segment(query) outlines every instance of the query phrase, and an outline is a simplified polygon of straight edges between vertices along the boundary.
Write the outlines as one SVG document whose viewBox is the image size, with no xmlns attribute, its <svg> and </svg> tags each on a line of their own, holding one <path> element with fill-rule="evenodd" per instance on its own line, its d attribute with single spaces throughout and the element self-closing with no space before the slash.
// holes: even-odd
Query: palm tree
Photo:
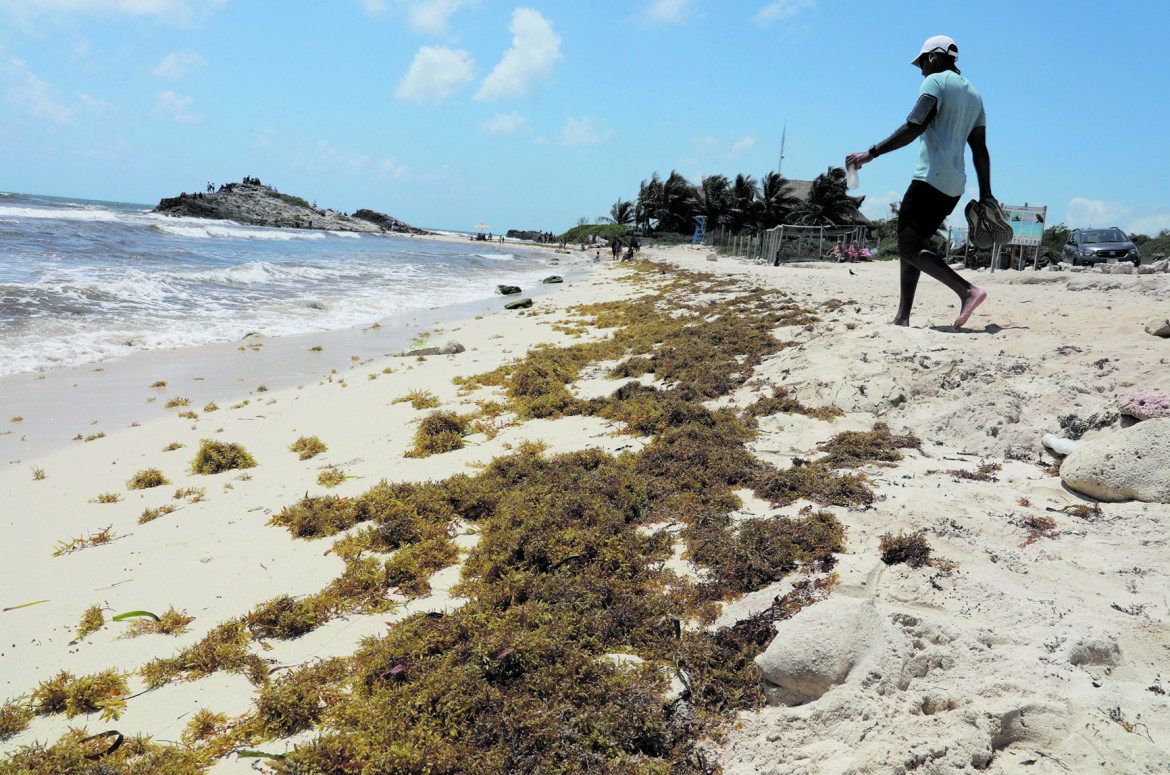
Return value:
<svg viewBox="0 0 1170 775">
<path fill-rule="evenodd" d="M 634 219 L 634 206 L 632 202 L 623 200 L 619 197 L 611 209 L 608 217 L 602 216 L 603 221 L 619 225 L 628 225 L 632 223 Z"/>
<path fill-rule="evenodd" d="M 635 208 L 635 223 L 647 231 L 651 231 L 651 220 L 659 218 L 656 214 L 661 207 L 663 192 L 663 184 L 656 171 L 649 182 L 645 180 L 641 182 Z"/>
<path fill-rule="evenodd" d="M 789 181 L 777 172 L 769 172 L 763 177 L 757 224 L 760 229 L 769 229 L 787 222 L 791 215 L 801 203 L 800 199 L 792 195 Z"/>
<path fill-rule="evenodd" d="M 694 189 L 684 176 L 673 169 L 668 178 L 662 182 L 661 196 L 657 204 L 657 208 L 651 215 L 659 220 L 659 229 L 664 231 L 685 233 L 691 230 L 695 196 Z"/>
<path fill-rule="evenodd" d="M 738 233 L 748 226 L 754 226 L 758 221 L 761 207 L 759 186 L 753 176 L 741 174 L 737 175 L 732 187 L 732 197 L 733 201 L 729 221 L 729 225 L 733 233 Z"/>
<path fill-rule="evenodd" d="M 734 204 L 733 193 L 730 182 L 726 176 L 719 174 L 704 177 L 699 185 L 695 190 L 695 203 L 694 214 L 707 217 L 708 228 L 712 228 L 718 225 L 728 226 Z"/>
<path fill-rule="evenodd" d="M 796 214 L 797 222 L 803 225 L 844 225 L 854 223 L 861 200 L 846 194 L 845 171 L 842 167 L 829 167 L 827 171 L 814 179 L 807 199 L 799 208 Z"/>
</svg>

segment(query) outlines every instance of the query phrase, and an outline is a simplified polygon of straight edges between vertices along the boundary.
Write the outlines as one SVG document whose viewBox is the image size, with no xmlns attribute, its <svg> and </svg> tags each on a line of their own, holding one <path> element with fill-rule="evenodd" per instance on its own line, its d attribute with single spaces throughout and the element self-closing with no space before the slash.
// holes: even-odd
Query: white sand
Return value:
<svg viewBox="0 0 1170 775">
<path fill-rule="evenodd" d="M 1170 691 L 1167 583 L 1166 506 L 1135 503 L 1105 505 L 1105 518 L 1092 522 L 1045 510 L 1084 501 L 1038 467 L 1041 433 L 1058 430 L 1059 416 L 1100 417 L 1109 433 L 1118 391 L 1164 387 L 1170 345 L 1141 331 L 1146 320 L 1170 311 L 1170 276 L 1074 277 L 1005 273 L 970 275 L 992 294 L 960 334 L 949 330 L 955 311 L 950 291 L 924 278 L 910 330 L 886 325 L 896 303 L 897 266 L 885 263 L 842 265 L 763 267 L 727 259 L 707 263 L 704 251 L 676 247 L 659 255 L 690 269 L 735 274 L 815 303 L 834 297 L 851 302 L 813 331 L 779 331 L 803 343 L 767 359 L 757 375 L 790 388 L 805 404 L 835 404 L 850 414 L 831 424 L 790 415 L 765 418 L 755 447 L 760 457 L 784 467 L 843 429 L 867 429 L 878 419 L 923 438 L 925 454 L 911 453 L 899 467 L 871 469 L 880 499 L 873 508 L 838 513 L 849 532 L 837 594 L 873 598 L 922 644 L 924 669 L 902 691 L 886 695 L 848 683 L 810 705 L 745 715 L 714 752 L 728 773 L 963 772 L 971 769 L 971 751 L 995 742 L 989 772 L 1162 772 L 1170 757 L 1170 718 L 1165 697 L 1146 690 L 1154 684 Z M 391 400 L 415 389 L 432 390 L 448 409 L 482 396 L 459 397 L 451 378 L 491 369 L 538 343 L 566 341 L 549 327 L 566 305 L 628 296 L 621 268 L 608 263 L 599 273 L 538 300 L 536 316 L 497 312 L 482 319 L 444 324 L 434 341 L 459 340 L 468 352 L 420 361 L 382 356 L 354 364 L 329 351 L 337 375 L 249 396 L 248 407 L 229 409 L 259 383 L 263 369 L 230 391 L 235 365 L 258 353 L 224 352 L 207 366 L 224 392 L 194 400 L 195 422 L 147 401 L 150 381 L 170 378 L 166 358 L 120 381 L 140 426 L 100 426 L 109 435 L 91 442 L 65 442 L 40 455 L 0 450 L 12 463 L 0 470 L 1 608 L 48 601 L 0 614 L 0 698 L 22 695 L 63 669 L 81 675 L 113 667 L 128 672 L 199 640 L 209 628 L 275 596 L 317 592 L 343 569 L 341 560 L 323 553 L 331 542 L 292 541 L 284 529 L 264 525 L 269 516 L 308 493 L 360 494 L 384 477 L 392 481 L 439 479 L 501 454 L 523 439 L 544 439 L 555 452 L 593 446 L 613 450 L 632 442 L 595 417 L 526 423 L 455 452 L 416 461 L 402 457 L 421 412 Z M 134 696 L 121 720 L 42 718 L 0 747 L 0 755 L 33 740 L 52 741 L 72 724 L 176 740 L 197 708 L 238 715 L 249 708 L 255 689 L 240 676 L 217 675 Z M 385 631 L 387 621 L 415 610 L 458 605 L 446 594 L 458 572 L 450 568 L 431 581 L 436 593 L 387 615 L 343 617 L 263 654 L 288 665 L 351 652 L 361 637 Z M 952 576 L 881 564 L 876 547 L 883 532 L 924 529 L 936 554 L 958 563 Z M 202 478 L 186 471 L 201 437 L 242 443 L 260 463 L 244 481 L 232 473 Z M 189 634 L 121 639 L 109 615 L 139 608 L 159 613 L 172 605 L 197 617 Z M 1069 646 L 1090 637 L 1116 639 L 1121 658 L 1116 666 L 1069 664 Z M 3 429 L 28 434 L 44 404 L 17 402 L 0 384 Z M 109 526 L 119 537 L 110 544 L 51 558 L 54 544 Z M 107 608 L 107 627 L 70 646 L 81 613 L 95 602 Z M 1055 517 L 1060 537 L 1031 542 L 1017 521 L 1026 515 Z M 983 459 L 1004 464 L 994 483 L 962 480 L 928 470 L 974 470 Z M 145 491 L 127 491 L 126 479 L 148 466 L 160 468 L 173 485 Z M 726 622 L 767 607 L 778 586 L 728 606 Z M 330 449 L 303 462 L 287 448 L 300 435 L 318 435 Z M 338 464 L 352 477 L 330 492 L 315 483 L 320 467 Z M 205 487 L 207 499 L 194 505 L 170 500 L 179 487 Z M 182 504 L 171 514 L 138 526 L 143 507 Z M 249 761 L 227 757 L 215 772 L 252 771 Z M 754 500 L 745 511 L 795 514 L 802 503 L 777 512 Z M 120 504 L 89 503 L 105 491 L 122 495 Z M 594 394 L 607 387 L 594 379 L 578 389 Z M 298 738 L 262 746 L 271 752 L 290 747 Z M 203 414 L 204 401 L 217 400 L 220 411 Z M 47 478 L 35 482 L 30 466 L 42 467 Z M 424 316 L 417 331 L 435 329 Z"/>
</svg>

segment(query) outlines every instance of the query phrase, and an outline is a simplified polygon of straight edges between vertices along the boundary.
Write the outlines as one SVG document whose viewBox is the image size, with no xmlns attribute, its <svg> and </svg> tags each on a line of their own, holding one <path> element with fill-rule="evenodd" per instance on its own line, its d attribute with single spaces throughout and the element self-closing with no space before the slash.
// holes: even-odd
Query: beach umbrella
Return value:
<svg viewBox="0 0 1170 775">
<path fill-rule="evenodd" d="M 487 224 L 481 223 L 477 225 L 473 228 L 480 229 L 487 229 L 491 228 Z"/>
</svg>

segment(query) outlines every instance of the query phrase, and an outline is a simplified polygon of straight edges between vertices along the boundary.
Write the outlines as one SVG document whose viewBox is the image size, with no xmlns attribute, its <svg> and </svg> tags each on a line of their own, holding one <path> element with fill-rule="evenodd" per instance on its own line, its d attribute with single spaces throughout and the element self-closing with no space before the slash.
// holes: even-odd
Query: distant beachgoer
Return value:
<svg viewBox="0 0 1170 775">
<path fill-rule="evenodd" d="M 848 261 L 852 262 L 857 260 L 858 256 L 858 250 L 856 242 L 852 242 L 848 247 L 845 252 Z"/>
<path fill-rule="evenodd" d="M 614 259 L 616 260 L 620 255 L 622 246 L 621 240 L 615 238 L 611 247 L 611 251 Z"/>
<path fill-rule="evenodd" d="M 873 254 L 868 248 L 862 247 L 859 252 L 859 256 L 860 260 L 868 261 L 873 259 Z"/>
<path fill-rule="evenodd" d="M 911 64 L 920 69 L 924 77 L 917 102 L 904 124 L 890 136 L 863 152 L 848 154 L 845 165 L 859 168 L 882 154 L 901 148 L 920 137 L 917 170 L 900 206 L 898 220 L 898 249 L 901 266 L 900 302 L 893 324 L 908 327 L 916 289 L 922 271 L 951 288 L 959 297 L 961 309 L 954 323 L 955 328 L 961 327 L 988 295 L 985 291 L 971 284 L 948 266 L 942 258 L 928 249 L 928 241 L 954 209 L 965 189 L 964 150 L 970 145 L 982 202 L 995 203 L 991 190 L 989 153 L 986 144 L 986 118 L 981 95 L 956 67 L 958 47 L 950 37 L 940 35 L 928 38 Z"/>
<path fill-rule="evenodd" d="M 594 263 L 599 263 L 601 260 L 600 255 L 600 251 L 597 251 L 594 260 L 593 258 Z"/>
</svg>

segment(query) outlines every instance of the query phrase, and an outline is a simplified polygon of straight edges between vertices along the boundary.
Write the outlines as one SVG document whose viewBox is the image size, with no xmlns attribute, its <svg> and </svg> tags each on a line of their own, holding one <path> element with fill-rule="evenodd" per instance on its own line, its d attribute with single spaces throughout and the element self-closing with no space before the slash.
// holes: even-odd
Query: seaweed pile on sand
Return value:
<svg viewBox="0 0 1170 775">
<path fill-rule="evenodd" d="M 863 474 L 847 471 L 869 462 L 895 460 L 918 440 L 892 436 L 883 425 L 868 434 L 841 434 L 825 446 L 826 460 L 780 471 L 757 460 L 748 450 L 759 416 L 785 410 L 832 420 L 832 407 L 807 408 L 780 391 L 743 409 L 707 406 L 746 386 L 762 360 L 788 346 L 775 334 L 819 323 L 818 315 L 779 294 L 643 263 L 636 270 L 645 295 L 626 301 L 572 309 L 588 328 L 605 330 L 605 337 L 563 347 L 541 346 L 498 370 L 461 380 L 466 393 L 490 386 L 517 421 L 577 414 L 609 418 L 646 441 L 640 449 L 615 456 L 593 448 L 551 456 L 537 443 L 526 443 L 475 472 L 428 483 L 380 483 L 357 498 L 306 497 L 271 518 L 301 540 L 336 539 L 332 549 L 347 562 L 345 572 L 315 596 L 277 598 L 215 628 L 199 643 L 140 669 L 151 688 L 224 670 L 242 673 L 258 688 L 253 710 L 235 719 L 203 709 L 192 718 L 180 747 L 135 737 L 101 759 L 102 772 L 198 773 L 228 752 L 313 729 L 317 735 L 286 755 L 269 757 L 269 766 L 282 773 L 713 772 L 697 744 L 741 711 L 762 706 L 761 679 L 753 661 L 775 635 L 773 625 L 830 592 L 835 553 L 844 549 L 844 529 L 828 508 L 868 505 L 874 497 Z M 391 592 L 413 597 L 428 593 L 427 576 L 462 559 L 461 606 L 448 612 L 419 613 L 393 623 L 384 636 L 367 638 L 356 653 L 273 675 L 256 645 L 271 639 L 295 638 L 344 613 L 389 611 Z M 27 746 L 0 763 L 0 772 L 90 772 L 84 731 L 76 731 L 52 747 Z M 720 602 L 766 586 L 795 571 L 807 574 L 766 612 L 728 627 L 712 628 Z M 606 398 L 580 399 L 570 389 L 586 366 L 616 361 L 610 375 L 627 381 Z M 778 505 L 811 501 L 798 517 L 736 518 L 742 488 Z M 463 558 L 450 537 L 459 525 L 475 526 L 479 541 Z M 682 576 L 667 567 L 678 539 L 699 574 Z M 450 441 L 429 448 L 420 437 L 419 448 L 432 455 L 459 446 Z M 685 300 L 714 295 L 718 305 L 694 306 Z"/>
</svg>

